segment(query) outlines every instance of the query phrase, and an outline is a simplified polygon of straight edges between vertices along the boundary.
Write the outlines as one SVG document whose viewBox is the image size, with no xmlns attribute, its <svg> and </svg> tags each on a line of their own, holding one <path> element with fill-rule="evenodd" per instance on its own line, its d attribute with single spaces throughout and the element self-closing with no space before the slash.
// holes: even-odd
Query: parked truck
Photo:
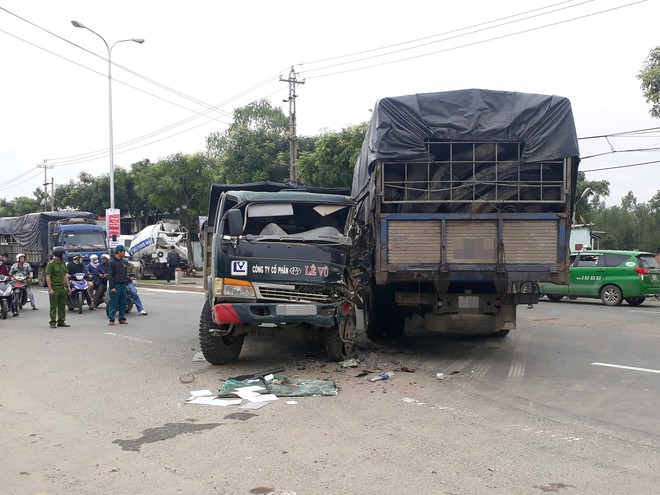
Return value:
<svg viewBox="0 0 660 495">
<path fill-rule="evenodd" d="M 134 236 L 126 246 L 130 260 L 137 268 L 139 278 L 150 277 L 164 279 L 167 272 L 167 255 L 173 246 L 183 261 L 188 259 L 187 249 L 181 245 L 185 242 L 187 235 L 186 229 L 181 227 L 179 220 L 163 220 L 144 228 Z"/>
<path fill-rule="evenodd" d="M 203 355 L 211 364 L 227 364 L 239 357 L 246 334 L 277 334 L 294 327 L 323 338 L 329 357 L 336 360 L 351 355 L 354 350 L 356 327 L 347 267 L 347 258 L 351 244 L 348 230 L 354 202 L 346 189 L 323 189 L 265 182 L 248 184 L 212 186 L 208 220 L 202 231 L 206 299 L 200 316 L 199 337 Z"/>
<path fill-rule="evenodd" d="M 504 336 L 516 327 L 516 307 L 538 303 L 537 280 L 567 284 L 569 273 L 569 241 L 579 153 L 570 101 L 564 97 L 474 89 L 382 98 L 376 104 L 355 169 L 351 192 L 357 203 L 354 246 L 355 254 L 351 260 L 351 273 L 362 295 L 366 335 L 372 338 L 401 336 L 407 315 L 422 315 L 426 328 L 433 331 L 484 334 Z"/>
<path fill-rule="evenodd" d="M 22 216 L 0 218 L 0 250 L 9 254 L 10 260 L 14 261 L 16 254 L 22 253 L 26 255 L 26 260 L 33 268 L 40 284 L 45 286 L 45 266 L 51 258 L 53 247 L 62 246 L 66 249 L 66 259 L 70 260 L 73 254 L 81 254 L 85 262 L 89 262 L 90 255 L 95 254 L 100 257 L 103 253 L 108 253 L 108 247 L 104 228 L 97 223 L 95 214 L 88 212 L 66 211 L 53 211 L 47 212 L 30 213 Z"/>
</svg>

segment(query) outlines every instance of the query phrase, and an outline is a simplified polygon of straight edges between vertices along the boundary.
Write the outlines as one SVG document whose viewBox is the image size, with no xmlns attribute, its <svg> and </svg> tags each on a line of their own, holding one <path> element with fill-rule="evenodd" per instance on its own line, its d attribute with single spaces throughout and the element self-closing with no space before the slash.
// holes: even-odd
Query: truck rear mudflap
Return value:
<svg viewBox="0 0 660 495">
<path fill-rule="evenodd" d="M 220 303 L 213 306 L 213 320 L 217 325 L 230 324 L 243 324 L 256 325 L 264 323 L 284 324 L 295 323 L 306 323 L 310 325 L 321 327 L 334 327 L 337 323 L 337 311 L 340 303 L 332 304 L 322 304 L 298 303 L 294 304 L 280 303 Z"/>
</svg>

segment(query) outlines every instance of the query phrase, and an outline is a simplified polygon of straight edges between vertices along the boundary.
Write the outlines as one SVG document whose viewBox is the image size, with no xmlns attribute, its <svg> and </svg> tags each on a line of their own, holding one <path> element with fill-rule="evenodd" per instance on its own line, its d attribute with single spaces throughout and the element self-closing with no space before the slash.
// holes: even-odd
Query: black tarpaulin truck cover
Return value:
<svg viewBox="0 0 660 495">
<path fill-rule="evenodd" d="M 17 217 L 10 217 L 0 218 L 0 235 L 11 235 L 19 244 L 22 250 L 42 250 L 46 253 L 49 249 L 48 242 L 48 222 L 74 218 L 91 219 L 96 221 L 97 216 L 89 212 L 65 211 L 52 211 L 46 212 L 32 213 Z"/>
<path fill-rule="evenodd" d="M 351 194 L 359 201 L 368 190 L 374 163 L 379 160 L 430 160 L 425 144 L 427 140 L 505 142 L 522 142 L 523 146 L 521 162 L 538 162 L 579 156 L 577 137 L 570 101 L 565 97 L 478 89 L 461 90 L 383 98 L 376 103 L 354 172 Z"/>
</svg>

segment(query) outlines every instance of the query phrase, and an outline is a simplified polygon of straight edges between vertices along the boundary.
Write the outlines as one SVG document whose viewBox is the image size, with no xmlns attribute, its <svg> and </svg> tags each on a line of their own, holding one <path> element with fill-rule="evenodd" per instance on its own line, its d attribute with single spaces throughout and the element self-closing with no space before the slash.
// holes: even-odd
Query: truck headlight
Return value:
<svg viewBox="0 0 660 495">
<path fill-rule="evenodd" d="M 227 278 L 216 278 L 214 290 L 216 296 L 240 297 L 247 298 L 255 298 L 256 294 L 252 284 L 250 282 L 243 280 Z"/>
</svg>

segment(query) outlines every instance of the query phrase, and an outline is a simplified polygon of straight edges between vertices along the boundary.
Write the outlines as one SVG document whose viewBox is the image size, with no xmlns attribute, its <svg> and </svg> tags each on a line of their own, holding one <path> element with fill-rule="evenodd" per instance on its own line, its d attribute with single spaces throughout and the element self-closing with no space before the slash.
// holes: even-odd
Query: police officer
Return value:
<svg viewBox="0 0 660 495">
<path fill-rule="evenodd" d="M 46 281 L 48 288 L 50 307 L 50 328 L 63 327 L 71 327 L 65 322 L 66 316 L 65 312 L 68 292 L 68 279 L 67 268 L 63 260 L 65 252 L 64 247 L 58 246 L 53 249 L 53 259 L 46 265 Z"/>
</svg>

